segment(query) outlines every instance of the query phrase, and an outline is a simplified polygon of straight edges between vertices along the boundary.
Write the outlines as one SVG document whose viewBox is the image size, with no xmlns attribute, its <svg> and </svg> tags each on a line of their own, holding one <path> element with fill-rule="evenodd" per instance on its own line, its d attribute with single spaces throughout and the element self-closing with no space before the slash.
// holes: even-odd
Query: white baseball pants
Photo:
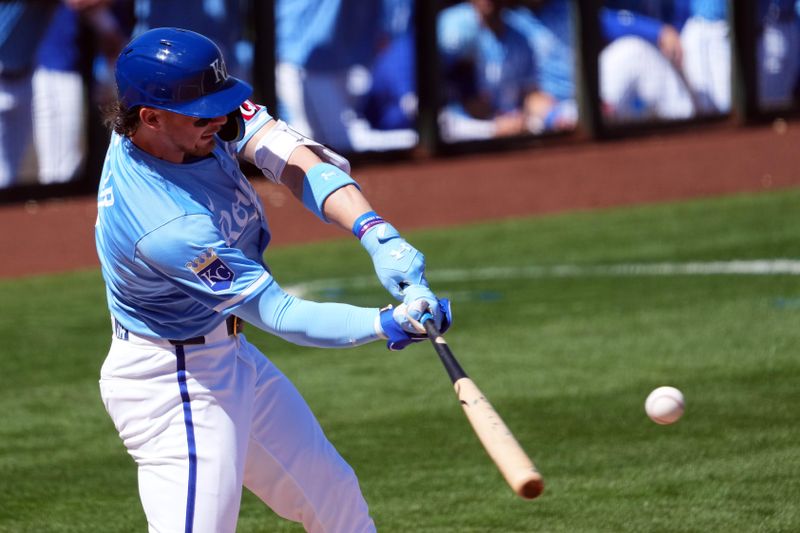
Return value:
<svg viewBox="0 0 800 533">
<path fill-rule="evenodd" d="M 80 170 L 84 159 L 86 136 L 85 132 L 86 108 L 84 97 L 83 80 L 79 72 L 68 72 L 42 68 L 38 68 L 33 75 L 33 94 L 34 138 L 39 168 L 39 182 L 45 184 L 66 182 L 73 179 Z"/>
<path fill-rule="evenodd" d="M 376 531 L 354 472 L 327 439 L 312 412 L 292 383 L 244 336 L 210 335 L 210 344 L 174 346 L 163 340 L 148 339 L 131 335 L 125 341 L 115 337 L 101 372 L 100 386 L 102 399 L 127 449 L 138 465 L 139 492 L 151 532 L 231 533 L 235 532 L 243 485 L 252 491 L 280 516 L 303 524 L 307 531 L 352 533 Z"/>
<path fill-rule="evenodd" d="M 613 119 L 624 122 L 645 119 L 666 119 L 670 120 L 691 118 L 695 111 L 690 91 L 668 59 L 656 48 L 646 41 L 638 37 L 626 36 L 614 40 L 602 50 L 599 60 L 599 73 L 600 95 L 604 105 L 611 109 Z"/>
<path fill-rule="evenodd" d="M 685 24 L 681 32 L 681 42 L 684 52 L 684 70 L 686 78 L 697 99 L 701 114 L 724 114 L 730 112 L 732 99 L 730 28 L 726 20 L 709 21 L 699 17 L 691 17 Z"/>
<path fill-rule="evenodd" d="M 32 84 L 30 76 L 22 76 L 18 78 L 11 79 L 0 77 L 0 188 L 9 187 L 19 182 L 20 167 L 27 148 L 31 141 L 32 129 L 31 107 L 32 95 Z"/>
</svg>

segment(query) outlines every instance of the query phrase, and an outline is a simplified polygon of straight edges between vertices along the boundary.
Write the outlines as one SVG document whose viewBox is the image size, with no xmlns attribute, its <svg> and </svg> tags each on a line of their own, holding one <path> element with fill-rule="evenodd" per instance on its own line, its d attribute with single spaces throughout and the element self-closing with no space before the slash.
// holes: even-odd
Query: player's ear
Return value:
<svg viewBox="0 0 800 533">
<path fill-rule="evenodd" d="M 159 111 L 153 108 L 146 107 L 142 106 L 139 111 L 139 116 L 141 123 L 147 127 L 154 129 L 159 129 L 160 127 L 161 115 Z"/>
</svg>

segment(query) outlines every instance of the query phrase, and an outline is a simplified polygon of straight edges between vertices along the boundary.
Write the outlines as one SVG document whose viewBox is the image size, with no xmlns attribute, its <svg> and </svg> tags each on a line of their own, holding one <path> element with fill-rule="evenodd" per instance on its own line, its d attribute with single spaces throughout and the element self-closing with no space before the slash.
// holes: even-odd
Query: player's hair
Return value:
<svg viewBox="0 0 800 533">
<path fill-rule="evenodd" d="M 106 127 L 121 135 L 128 136 L 132 136 L 136 131 L 140 123 L 139 112 L 140 105 L 128 108 L 117 99 L 102 108 L 103 122 Z"/>
</svg>

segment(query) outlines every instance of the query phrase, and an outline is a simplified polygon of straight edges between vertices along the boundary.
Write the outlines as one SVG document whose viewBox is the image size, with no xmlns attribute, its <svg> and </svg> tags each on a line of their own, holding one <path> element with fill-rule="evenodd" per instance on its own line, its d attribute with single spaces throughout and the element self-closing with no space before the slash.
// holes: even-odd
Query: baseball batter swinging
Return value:
<svg viewBox="0 0 800 533">
<path fill-rule="evenodd" d="M 402 238 L 394 228 L 373 211 L 350 175 L 347 160 L 300 134 L 248 99 L 252 87 L 228 74 L 222 54 L 212 41 L 197 33 L 175 28 L 157 28 L 141 34 L 124 48 L 116 63 L 118 101 L 106 118 L 113 130 L 99 185 L 96 239 L 113 327 L 111 347 L 101 370 L 100 394 L 126 448 L 137 464 L 140 496 L 151 532 L 235 532 L 242 487 L 246 486 L 282 517 L 302 523 L 307 531 L 356 533 L 376 530 L 354 472 L 327 439 L 308 406 L 288 379 L 241 332 L 243 322 L 301 345 L 333 348 L 355 346 L 383 338 L 393 350 L 424 339 L 415 322 L 428 310 L 443 331 L 451 324 L 449 302 L 435 298 L 424 277 L 424 256 Z M 380 281 L 401 303 L 394 308 L 362 308 L 345 304 L 308 302 L 284 292 L 262 259 L 271 234 L 259 198 L 238 167 L 240 157 L 254 164 L 272 181 L 286 185 L 317 217 L 352 230 L 371 256 Z"/>
</svg>

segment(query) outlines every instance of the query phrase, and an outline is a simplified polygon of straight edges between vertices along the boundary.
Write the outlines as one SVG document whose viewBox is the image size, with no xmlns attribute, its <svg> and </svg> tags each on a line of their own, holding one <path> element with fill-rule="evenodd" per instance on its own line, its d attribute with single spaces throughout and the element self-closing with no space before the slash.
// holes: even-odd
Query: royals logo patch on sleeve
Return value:
<svg viewBox="0 0 800 533">
<path fill-rule="evenodd" d="M 216 254 L 212 248 L 208 248 L 207 250 L 191 261 L 186 263 L 186 267 L 192 271 L 205 285 L 215 292 L 225 290 L 230 288 L 235 278 L 235 274 Z"/>
</svg>

